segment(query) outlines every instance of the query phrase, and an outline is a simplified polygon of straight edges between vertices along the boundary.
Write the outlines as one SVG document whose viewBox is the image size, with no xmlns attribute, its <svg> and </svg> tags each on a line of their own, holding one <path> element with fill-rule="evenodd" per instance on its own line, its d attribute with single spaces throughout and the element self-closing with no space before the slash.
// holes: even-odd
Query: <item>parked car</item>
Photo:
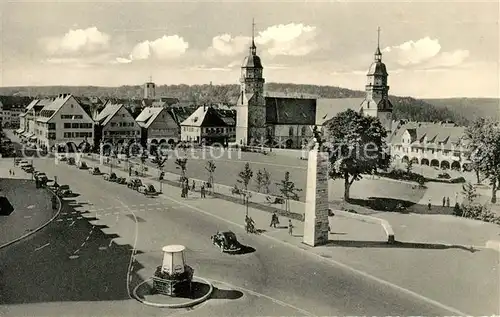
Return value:
<svg viewBox="0 0 500 317">
<path fill-rule="evenodd" d="M 88 167 L 86 163 L 87 162 L 81 161 L 79 161 L 78 164 L 78 168 L 81 169 L 87 169 Z"/>
<path fill-rule="evenodd" d="M 67 158 L 65 154 L 61 154 L 59 152 L 56 156 L 59 161 L 67 161 Z"/>
<path fill-rule="evenodd" d="M 440 173 L 438 176 L 438 178 L 443 179 L 449 179 L 451 178 L 450 174 L 446 173 Z"/>
<path fill-rule="evenodd" d="M 89 169 L 89 173 L 93 175 L 101 175 L 101 172 L 99 168 L 98 167 L 94 167 Z"/>
<path fill-rule="evenodd" d="M 25 165 L 26 166 L 31 164 L 27 161 L 25 160 L 21 160 L 23 161 L 20 161 L 19 165 L 22 169 Z"/>
<path fill-rule="evenodd" d="M 22 160 L 19 158 L 15 158 L 14 161 L 15 166 L 18 166 L 21 162 Z"/>
<path fill-rule="evenodd" d="M 75 158 L 71 157 L 69 159 L 68 157 L 67 164 L 70 165 L 75 165 L 76 163 L 76 162 Z"/>
<path fill-rule="evenodd" d="M 159 191 L 158 193 L 155 188 L 152 184 L 148 183 L 145 183 L 141 186 L 137 188 L 138 192 L 145 194 L 143 195 L 147 195 L 154 196 L 159 195 Z"/>
<path fill-rule="evenodd" d="M 61 197 L 65 197 L 71 195 L 72 193 L 71 189 L 70 189 L 69 185 L 60 185 L 57 190 L 56 193 L 57 195 Z"/>
<path fill-rule="evenodd" d="M 137 190 L 141 185 L 142 187 L 142 181 L 140 179 L 136 178 L 130 178 L 127 183 L 127 187 L 133 189 Z"/>
<path fill-rule="evenodd" d="M 111 181 L 111 182 L 115 182 L 117 178 L 117 175 L 114 173 L 110 173 L 112 174 L 105 174 L 104 176 L 104 180 Z"/>
<path fill-rule="evenodd" d="M 211 236 L 212 243 L 216 246 L 220 248 L 221 252 L 237 252 L 241 250 L 241 245 L 238 241 L 235 234 L 231 231 L 227 231 L 223 232 L 217 232 L 215 235 Z"/>
<path fill-rule="evenodd" d="M 116 180 L 116 183 L 121 184 L 125 184 L 127 183 L 126 178 L 122 177 L 118 177 Z"/>
<path fill-rule="evenodd" d="M 35 175 L 35 179 L 37 179 L 42 182 L 46 183 L 48 180 L 48 178 L 46 174 L 41 172 L 39 172 L 39 173 Z"/>
</svg>

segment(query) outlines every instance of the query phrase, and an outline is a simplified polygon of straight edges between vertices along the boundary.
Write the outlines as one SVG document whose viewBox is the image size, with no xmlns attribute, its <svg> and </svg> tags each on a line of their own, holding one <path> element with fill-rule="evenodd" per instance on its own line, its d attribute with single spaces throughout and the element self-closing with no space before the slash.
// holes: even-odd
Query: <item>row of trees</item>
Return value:
<svg viewBox="0 0 500 317">
<path fill-rule="evenodd" d="M 233 189 L 233 193 L 241 195 L 244 202 L 247 208 L 247 215 L 248 213 L 248 206 L 249 200 L 252 196 L 248 188 L 254 176 L 254 172 L 251 168 L 249 163 L 246 163 L 243 169 L 238 173 L 237 184 L 234 185 Z M 285 205 L 285 211 L 290 212 L 290 200 L 299 200 L 299 195 L 297 194 L 303 190 L 298 188 L 297 188 L 294 182 L 290 180 L 290 173 L 285 171 L 284 179 L 279 182 L 275 183 L 280 193 L 280 197 L 283 201 Z M 258 191 L 259 192 L 263 191 L 268 194 L 270 192 L 269 187 L 271 184 L 271 174 L 265 169 L 261 170 L 259 169 L 256 174 L 255 179 Z"/>
<path fill-rule="evenodd" d="M 487 180 L 491 186 L 491 203 L 496 203 L 496 195 L 497 191 L 500 186 L 500 124 L 492 119 L 479 118 L 466 129 L 466 140 L 468 149 L 470 152 L 469 159 L 476 174 L 478 184 L 483 180 Z"/>
</svg>

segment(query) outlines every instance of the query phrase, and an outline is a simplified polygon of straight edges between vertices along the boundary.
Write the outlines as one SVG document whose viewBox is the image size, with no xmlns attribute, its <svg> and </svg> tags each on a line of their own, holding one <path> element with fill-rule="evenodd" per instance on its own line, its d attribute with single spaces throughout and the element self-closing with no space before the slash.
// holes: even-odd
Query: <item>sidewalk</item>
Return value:
<svg viewBox="0 0 500 317">
<path fill-rule="evenodd" d="M 26 173 L 17 167 L 13 168 L 13 159 L 0 159 L 0 195 L 7 197 L 9 201 L 15 210 L 8 216 L 0 216 L 0 245 L 2 245 L 16 239 L 37 228 L 51 219 L 56 211 L 52 209 L 51 199 L 51 195 L 47 190 L 41 189 L 36 189 L 33 181 L 31 181 L 31 174 Z M 15 176 L 9 175 L 9 168 L 15 172 Z"/>
</svg>

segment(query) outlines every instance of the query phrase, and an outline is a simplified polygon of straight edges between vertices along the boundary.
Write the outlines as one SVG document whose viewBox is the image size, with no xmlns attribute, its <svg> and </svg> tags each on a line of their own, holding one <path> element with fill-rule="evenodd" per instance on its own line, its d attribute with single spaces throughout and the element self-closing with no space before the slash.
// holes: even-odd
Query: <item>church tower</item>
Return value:
<svg viewBox="0 0 500 317">
<path fill-rule="evenodd" d="M 155 84 L 156 83 L 152 82 L 152 77 L 150 77 L 150 81 L 144 84 L 144 99 L 155 99 Z"/>
<path fill-rule="evenodd" d="M 382 54 L 380 50 L 380 28 L 378 28 L 378 35 L 377 48 L 374 55 L 374 61 L 371 65 L 367 74 L 367 85 L 365 86 L 366 96 L 361 106 L 361 113 L 368 116 L 378 117 L 384 127 L 388 133 L 391 131 L 392 119 L 392 104 L 388 97 L 389 86 L 388 85 L 388 75 L 385 64 L 382 61 Z"/>
<path fill-rule="evenodd" d="M 236 130 L 236 141 L 238 145 L 247 145 L 251 143 L 260 141 L 260 139 L 265 137 L 266 125 L 266 110 L 264 92 L 264 88 L 263 67 L 260 58 L 257 54 L 254 38 L 255 25 L 252 21 L 252 37 L 248 55 L 245 58 L 241 67 L 240 88 L 240 93 L 236 108 L 237 115 Z"/>
</svg>

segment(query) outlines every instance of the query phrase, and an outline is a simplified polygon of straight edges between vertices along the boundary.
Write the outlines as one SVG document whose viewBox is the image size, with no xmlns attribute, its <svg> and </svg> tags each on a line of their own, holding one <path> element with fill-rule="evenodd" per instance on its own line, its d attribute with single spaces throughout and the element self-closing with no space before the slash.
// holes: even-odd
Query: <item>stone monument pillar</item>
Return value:
<svg viewBox="0 0 500 317">
<path fill-rule="evenodd" d="M 185 247 L 181 245 L 170 245 L 162 248 L 162 250 L 164 253 L 162 267 L 162 272 L 170 274 L 179 274 L 184 273 L 185 266 L 185 262 L 184 253 Z"/>
<path fill-rule="evenodd" d="M 307 181 L 305 214 L 304 225 L 303 243 L 312 246 L 316 246 L 328 242 L 329 225 L 328 214 L 328 153 L 319 151 L 317 142 L 313 149 L 309 151 L 308 160 Z"/>
</svg>

